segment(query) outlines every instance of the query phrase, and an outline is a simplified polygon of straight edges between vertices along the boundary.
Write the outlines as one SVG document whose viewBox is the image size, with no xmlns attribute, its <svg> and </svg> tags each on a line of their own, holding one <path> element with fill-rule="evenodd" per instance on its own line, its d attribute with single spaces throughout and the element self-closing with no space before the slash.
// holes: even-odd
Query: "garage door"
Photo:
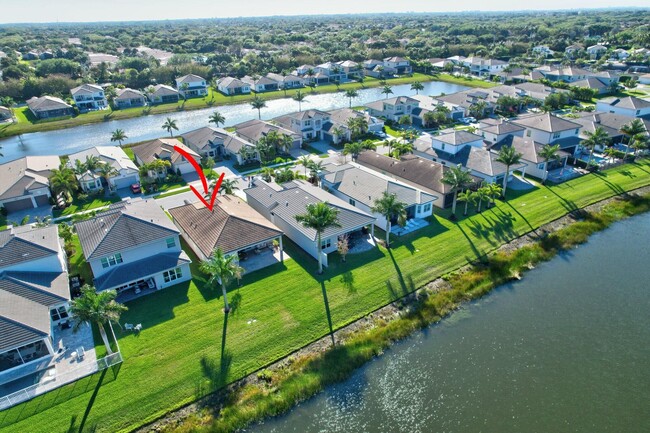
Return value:
<svg viewBox="0 0 650 433">
<path fill-rule="evenodd" d="M 21 199 L 16 201 L 9 202 L 5 202 L 3 206 L 9 212 L 17 211 L 34 208 L 32 202 L 30 198 Z"/>
<path fill-rule="evenodd" d="M 139 183 L 138 179 L 136 175 L 132 175 L 127 177 L 114 179 L 114 183 L 117 189 L 126 188 L 135 183 Z"/>
<path fill-rule="evenodd" d="M 42 206 L 49 205 L 49 198 L 48 196 L 44 194 L 45 195 L 36 196 L 35 199 L 38 206 Z"/>
</svg>

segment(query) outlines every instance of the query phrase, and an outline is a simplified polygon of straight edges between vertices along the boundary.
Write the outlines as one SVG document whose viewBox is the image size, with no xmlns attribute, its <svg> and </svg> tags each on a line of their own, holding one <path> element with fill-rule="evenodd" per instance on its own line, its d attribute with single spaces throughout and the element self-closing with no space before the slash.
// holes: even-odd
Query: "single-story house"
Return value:
<svg viewBox="0 0 650 433">
<path fill-rule="evenodd" d="M 108 164 L 115 170 L 115 174 L 105 179 L 104 179 L 97 169 L 95 172 L 87 170 L 85 173 L 76 174 L 83 191 L 87 192 L 108 187 L 112 190 L 128 187 L 140 182 L 138 168 L 120 146 L 96 146 L 70 155 L 68 162 L 69 168 L 75 168 L 77 159 L 82 164 L 90 157 L 97 157 L 104 164 Z"/>
<path fill-rule="evenodd" d="M 254 78 L 249 76 L 243 76 L 241 81 L 249 85 L 251 89 L 257 93 L 262 92 L 270 91 L 274 91 L 279 89 L 279 82 L 267 76 L 263 76 L 258 78 Z"/>
<path fill-rule="evenodd" d="M 288 75 L 284 76 L 279 74 L 273 73 L 267 73 L 266 77 L 277 82 L 280 89 L 290 89 L 304 87 L 304 81 L 302 78 L 295 75 Z"/>
<path fill-rule="evenodd" d="M 590 113 L 584 113 L 579 117 L 571 120 L 582 125 L 580 132 L 580 139 L 588 139 L 587 132 L 593 133 L 597 127 L 602 128 L 608 135 L 612 144 L 621 143 L 625 135 L 619 130 L 625 125 L 629 124 L 636 119 L 640 120 L 645 129 L 645 134 L 650 136 L 650 119 L 644 118 L 637 118 L 621 114 L 605 112 L 594 112 Z M 602 151 L 603 147 L 597 147 L 595 151 Z"/>
<path fill-rule="evenodd" d="M 235 125 L 235 133 L 237 136 L 254 145 L 258 143 L 261 138 L 272 131 L 292 137 L 293 140 L 292 149 L 298 149 L 302 146 L 303 138 L 302 134 L 293 131 L 278 125 L 268 122 L 256 119 L 254 119 Z"/>
<path fill-rule="evenodd" d="M 128 88 L 122 89 L 117 89 L 115 98 L 113 99 L 115 106 L 119 109 L 133 107 L 138 107 L 146 105 L 146 98 L 143 93 L 137 90 L 132 89 Z"/>
<path fill-rule="evenodd" d="M 218 80 L 218 90 L 222 93 L 228 96 L 236 95 L 241 94 L 248 94 L 252 91 L 250 85 L 236 78 L 230 77 L 226 77 Z"/>
<path fill-rule="evenodd" d="M 25 102 L 35 117 L 39 119 L 62 117 L 73 115 L 74 112 L 72 106 L 63 101 L 62 99 L 50 96 L 44 96 L 40 97 L 33 97 Z"/>
<path fill-rule="evenodd" d="M 155 200 L 132 199 L 113 204 L 105 211 L 98 213 L 95 217 L 76 223 L 75 226 L 84 256 L 92 271 L 94 278 L 94 286 L 98 292 L 114 288 L 119 294 L 132 290 L 137 294 L 143 291 L 151 291 L 168 287 L 190 279 L 190 258 L 182 251 L 179 236 L 180 232 Z"/>
<path fill-rule="evenodd" d="M 10 212 L 34 208 L 41 206 L 49 205 L 51 196 L 48 179 L 52 170 L 59 168 L 61 162 L 59 156 L 28 156 L 0 165 L 0 207 L 4 207 L 6 211 Z"/>
<path fill-rule="evenodd" d="M 234 157 L 240 165 L 253 160 L 259 160 L 259 156 L 254 145 L 232 133 L 220 128 L 210 126 L 206 126 L 186 133 L 181 135 L 185 144 L 203 157 Z M 247 151 L 241 151 L 245 147 Z M 245 159 L 242 155 L 246 156 Z"/>
<path fill-rule="evenodd" d="M 356 163 L 383 175 L 420 189 L 437 198 L 433 203 L 437 207 L 442 208 L 451 207 L 453 200 L 453 191 L 451 187 L 442 181 L 445 172 L 449 170 L 449 166 L 411 154 L 402 156 L 399 160 L 385 156 L 373 151 L 363 151 L 357 158 Z M 473 180 L 472 187 L 481 183 L 481 178 L 472 175 Z"/>
<path fill-rule="evenodd" d="M 13 117 L 12 114 L 11 110 L 9 108 L 2 106 L 0 106 L 0 121 L 4 121 Z"/>
<path fill-rule="evenodd" d="M 184 239 L 200 260 L 205 260 L 210 257 L 215 249 L 219 249 L 226 255 L 236 255 L 240 261 L 255 253 L 272 250 L 274 241 L 278 244 L 280 255 L 280 261 L 283 261 L 282 231 L 256 211 L 240 198 L 232 195 L 226 195 L 218 197 L 213 212 L 205 207 L 201 202 L 189 203 L 168 210 Z M 274 260 L 268 260 L 265 265 L 273 264 Z M 246 263 L 240 263 L 246 270 Z"/>
<path fill-rule="evenodd" d="M 249 205 L 279 228 L 288 237 L 310 255 L 316 259 L 321 255 L 324 265 L 327 266 L 327 254 L 336 251 L 339 237 L 345 235 L 353 236 L 357 233 L 365 232 L 368 226 L 374 235 L 374 217 L 358 209 L 346 202 L 321 189 L 301 180 L 297 180 L 280 185 L 255 179 L 251 187 L 244 190 Z M 296 220 L 297 215 L 305 214 L 307 205 L 323 202 L 338 211 L 338 221 L 341 227 L 331 227 L 322 232 L 321 245 L 317 245 L 318 237 L 316 231 L 305 226 Z"/>
<path fill-rule="evenodd" d="M 384 192 L 395 194 L 399 201 L 405 203 L 407 220 L 416 219 L 422 219 L 432 215 L 433 203 L 438 198 L 417 188 L 402 183 L 390 178 L 352 164 L 336 165 L 327 163 L 324 167 L 321 177 L 321 187 L 335 196 L 345 201 L 368 214 L 376 216 L 375 225 L 384 230 L 387 222 L 385 216 L 372 211 L 375 201 L 381 198 Z M 396 224 L 398 218 L 394 218 L 391 223 Z"/>
<path fill-rule="evenodd" d="M 169 86 L 162 84 L 158 84 L 158 85 L 151 87 L 147 93 L 147 96 L 151 104 L 177 103 L 179 101 L 180 95 L 179 91 Z"/>
<path fill-rule="evenodd" d="M 195 171 L 193 165 L 180 153 L 173 148 L 177 146 L 189 154 L 198 162 L 202 159 L 199 154 L 185 145 L 175 138 L 159 138 L 133 147 L 131 148 L 134 154 L 136 163 L 140 166 L 144 164 L 150 164 L 157 159 L 168 160 L 171 164 L 170 170 L 175 173 L 186 174 Z M 164 177 L 167 173 L 157 173 L 158 177 Z M 156 176 L 156 174 L 150 171 L 149 176 Z"/>
</svg>

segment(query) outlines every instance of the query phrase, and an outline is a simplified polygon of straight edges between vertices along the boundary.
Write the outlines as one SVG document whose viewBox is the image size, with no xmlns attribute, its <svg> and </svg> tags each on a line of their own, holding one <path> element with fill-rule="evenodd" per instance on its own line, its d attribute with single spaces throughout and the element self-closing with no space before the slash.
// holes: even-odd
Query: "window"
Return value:
<svg viewBox="0 0 650 433">
<path fill-rule="evenodd" d="M 445 148 L 445 143 L 441 143 L 441 149 L 444 150 Z"/>
<path fill-rule="evenodd" d="M 429 212 L 431 209 L 431 205 L 432 207 L 431 203 L 426 203 L 428 204 L 425 204 L 424 208 L 424 212 Z"/>
<path fill-rule="evenodd" d="M 640 110 L 636 110 L 636 115 L 639 115 L 640 114 Z"/>
<path fill-rule="evenodd" d="M 540 163 L 542 164 L 538 164 L 537 167 L 540 170 L 544 170 L 545 164 L 546 163 Z"/>
<path fill-rule="evenodd" d="M 53 308 L 50 310 L 51 318 L 53 321 L 57 321 L 65 319 L 69 317 L 68 313 L 65 307 L 63 306 L 57 308 Z"/>
<path fill-rule="evenodd" d="M 176 268 L 168 271 L 164 271 L 163 274 L 164 282 L 169 282 L 178 279 L 182 278 L 182 272 L 181 268 Z"/>
<path fill-rule="evenodd" d="M 122 258 L 121 253 L 117 253 L 114 255 L 105 257 L 101 259 L 101 263 L 103 268 L 106 268 L 114 266 L 123 262 Z"/>
<path fill-rule="evenodd" d="M 353 199 L 349 199 L 349 204 L 353 206 L 356 206 L 356 201 Z"/>
<path fill-rule="evenodd" d="M 530 130 L 526 130 L 526 137 L 531 137 L 531 132 Z"/>
<path fill-rule="evenodd" d="M 575 131 L 575 135 L 578 135 L 579 133 L 579 129 L 578 127 Z"/>
<path fill-rule="evenodd" d="M 331 239 L 326 239 L 321 242 L 321 249 L 326 249 L 331 247 Z"/>
<path fill-rule="evenodd" d="M 172 236 L 171 238 L 167 238 L 166 241 L 167 248 L 172 248 L 176 246 L 175 240 Z"/>
<path fill-rule="evenodd" d="M 555 139 L 561 138 L 560 137 L 561 134 L 558 132 L 559 133 L 554 133 L 552 138 Z"/>
</svg>

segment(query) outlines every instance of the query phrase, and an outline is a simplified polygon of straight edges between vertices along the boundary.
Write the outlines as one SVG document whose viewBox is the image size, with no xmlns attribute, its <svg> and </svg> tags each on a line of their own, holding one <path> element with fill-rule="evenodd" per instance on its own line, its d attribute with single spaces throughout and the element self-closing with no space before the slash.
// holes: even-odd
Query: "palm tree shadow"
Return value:
<svg viewBox="0 0 650 433">
<path fill-rule="evenodd" d="M 561 204 L 567 211 L 569 213 L 573 212 L 579 209 L 575 202 L 571 200 L 566 199 L 555 192 L 553 188 L 547 187 L 546 188 L 546 189 L 560 199 L 561 203 Z"/>
<path fill-rule="evenodd" d="M 483 252 L 482 254 L 477 248 L 474 243 L 464 230 L 461 224 L 458 224 L 457 226 L 469 244 L 473 252 L 477 259 L 483 256 Z"/>
<path fill-rule="evenodd" d="M 205 356 L 205 355 L 201 357 L 200 363 L 203 374 L 210 382 L 210 387 L 212 391 L 219 389 L 227 384 L 227 378 L 232 364 L 233 356 L 229 351 L 224 351 L 221 355 L 219 361 L 212 360 Z"/>
<path fill-rule="evenodd" d="M 89 415 L 104 379 L 108 370 L 106 368 L 101 372 L 100 377 L 87 406 L 79 426 L 79 433 L 83 433 L 85 424 Z M 91 431 L 96 430 L 96 426 L 91 426 Z M 74 423 L 72 419 L 71 428 Z"/>
<path fill-rule="evenodd" d="M 332 341 L 332 345 L 335 345 L 335 339 L 334 335 L 332 319 L 327 295 L 327 291 L 323 280 L 320 281 L 325 308 L 325 310 L 328 322 L 330 332 L 330 336 Z"/>
<path fill-rule="evenodd" d="M 342 274 L 339 280 L 347 290 L 349 294 L 354 294 L 358 291 L 354 285 L 354 276 L 352 272 L 348 270 Z"/>
<path fill-rule="evenodd" d="M 518 210 L 507 201 L 505 201 L 505 204 L 507 204 L 526 224 L 533 233 L 537 234 L 536 228 L 531 225 L 527 218 L 522 215 Z M 502 214 L 504 215 L 508 215 L 510 221 L 510 225 L 512 226 L 512 222 L 514 219 L 511 214 L 507 214 L 501 210 Z M 573 202 L 573 206 L 577 206 Z M 500 210 L 498 207 L 496 208 Z"/>
<path fill-rule="evenodd" d="M 238 310 L 241 304 L 242 299 L 242 295 L 238 289 L 237 291 L 231 298 L 229 303 L 230 309 L 230 314 L 234 314 L 239 311 Z"/>
<path fill-rule="evenodd" d="M 607 175 L 607 173 L 601 172 L 593 172 L 594 176 L 599 179 L 603 181 L 613 192 L 620 195 L 620 194 L 624 194 L 626 191 L 621 187 L 619 185 L 612 182 L 606 179 Z"/>
</svg>

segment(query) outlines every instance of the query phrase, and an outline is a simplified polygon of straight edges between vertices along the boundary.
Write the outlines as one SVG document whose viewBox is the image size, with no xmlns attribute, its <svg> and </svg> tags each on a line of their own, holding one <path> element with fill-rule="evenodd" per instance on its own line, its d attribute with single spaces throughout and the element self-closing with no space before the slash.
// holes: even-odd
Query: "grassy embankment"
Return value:
<svg viewBox="0 0 650 433">
<path fill-rule="evenodd" d="M 592 174 L 555 186 L 538 186 L 529 192 L 511 191 L 507 202 L 499 202 L 491 209 L 453 222 L 441 217 L 433 217 L 430 225 L 414 233 L 396 239 L 390 251 L 380 248 L 348 257 L 342 264 L 335 254 L 330 258 L 330 266 L 322 276 L 315 276 L 315 261 L 289 242 L 284 243 L 292 259 L 244 276 L 241 287 L 230 289 L 234 312 L 225 318 L 219 291 L 205 288 L 205 277 L 198 271 L 196 258 L 192 266 L 194 279 L 129 303 L 121 322 L 142 323 L 144 330 L 138 335 L 116 330 L 125 361 L 117 380 L 103 385 L 94 399 L 87 393 L 68 399 L 67 391 L 73 384 L 56 391 L 61 398 L 43 397 L 0 413 L 0 428 L 9 432 L 38 432 L 66 431 L 73 416 L 80 417 L 88 411 L 87 426 L 96 425 L 99 431 L 127 431 L 157 418 L 269 364 L 353 321 L 492 251 L 501 245 L 573 210 L 626 191 L 650 184 L 650 161 L 617 167 L 600 174 Z M 332 377 L 343 377 L 330 356 L 321 361 Z M 260 407 L 250 411 L 262 414 L 266 404 L 259 395 Z M 310 394 L 308 386 L 300 396 Z M 234 415 L 232 426 L 241 418 Z M 294 400 L 288 397 L 285 408 Z M 279 403 L 272 410 L 277 410 L 283 406 Z"/>
<path fill-rule="evenodd" d="M 87 124 L 138 117 L 143 115 L 167 113 L 207 108 L 249 102 L 254 98 L 255 94 L 245 95 L 226 96 L 210 88 L 207 96 L 203 98 L 196 98 L 169 104 L 162 104 L 149 107 L 139 107 L 113 111 L 96 111 L 81 114 L 75 117 L 56 119 L 36 120 L 27 107 L 16 108 L 14 111 L 17 123 L 0 126 L 0 138 L 33 132 L 56 130 Z M 476 87 L 490 87 L 495 84 L 478 80 L 468 80 L 451 76 L 447 74 L 433 75 L 427 75 L 416 73 L 409 77 L 392 78 L 387 80 L 388 85 L 410 84 L 416 81 L 423 82 L 436 80 Z M 381 87 L 380 80 L 367 77 L 364 83 L 353 82 L 342 84 L 338 87 L 333 84 L 315 87 L 315 93 L 331 93 L 353 89 L 359 90 L 364 88 Z M 293 96 L 299 89 L 284 90 L 261 93 L 259 96 L 266 100 L 277 99 Z M 304 88 L 300 91 L 307 95 L 313 94 L 310 88 Z"/>
</svg>

